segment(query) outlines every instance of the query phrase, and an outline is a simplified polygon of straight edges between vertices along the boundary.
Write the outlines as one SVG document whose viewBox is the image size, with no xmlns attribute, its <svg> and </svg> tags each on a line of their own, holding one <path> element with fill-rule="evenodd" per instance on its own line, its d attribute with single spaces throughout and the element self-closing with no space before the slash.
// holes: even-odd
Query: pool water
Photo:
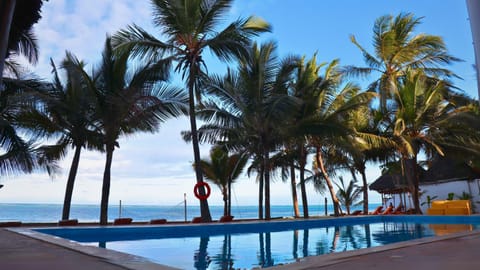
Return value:
<svg viewBox="0 0 480 270">
<path fill-rule="evenodd" d="M 479 228 L 480 218 L 464 220 L 442 218 L 436 221 L 420 217 L 416 220 L 411 218 L 396 219 L 364 217 L 366 218 L 346 218 L 323 220 L 296 221 L 240 224 L 218 224 L 203 226 L 155 226 L 112 228 L 97 228 L 96 232 L 86 229 L 38 229 L 40 231 L 79 241 L 86 245 L 92 245 L 145 257 L 154 262 L 183 269 L 248 269 L 256 267 L 266 267 L 294 262 L 300 258 L 372 247 L 431 236 L 447 234 L 453 232 L 468 231 Z"/>
</svg>

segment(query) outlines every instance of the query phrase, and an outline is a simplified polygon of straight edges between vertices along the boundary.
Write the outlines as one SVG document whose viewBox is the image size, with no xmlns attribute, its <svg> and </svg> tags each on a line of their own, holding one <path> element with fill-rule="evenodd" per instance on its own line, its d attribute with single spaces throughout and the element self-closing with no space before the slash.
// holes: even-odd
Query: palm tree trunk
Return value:
<svg viewBox="0 0 480 270">
<path fill-rule="evenodd" d="M 222 191 L 224 204 L 224 211 L 223 215 L 226 216 L 230 215 L 228 213 L 228 198 L 227 189 L 228 191 L 227 187 L 223 186 L 225 187 L 222 187 Z"/>
<path fill-rule="evenodd" d="M 364 214 L 368 214 L 369 205 L 368 194 L 368 185 L 365 170 L 365 168 L 364 167 L 361 171 L 360 169 L 360 173 L 362 177 L 363 187 L 363 212 Z"/>
<path fill-rule="evenodd" d="M 0 15 L 0 91 L 4 90 L 2 81 L 5 59 L 7 52 L 9 37 L 10 30 L 14 12 L 16 4 L 16 0 L 5 0 L 0 3 L 0 10 L 3 11 Z"/>
<path fill-rule="evenodd" d="M 228 211 L 227 215 L 230 216 L 231 216 L 231 207 L 232 197 L 231 188 L 232 184 L 232 180 L 230 177 L 228 184 L 228 204 L 227 211 Z"/>
<path fill-rule="evenodd" d="M 307 198 L 307 194 L 305 182 L 305 174 L 306 158 L 305 149 L 303 145 L 301 145 L 300 148 L 300 158 L 299 162 L 300 168 L 300 182 L 302 197 L 302 206 L 303 210 L 304 218 L 309 218 L 308 202 Z"/>
<path fill-rule="evenodd" d="M 264 177 L 264 167 L 262 163 L 259 175 L 259 206 L 258 211 L 259 219 L 263 219 L 263 195 Z"/>
<path fill-rule="evenodd" d="M 420 209 L 419 192 L 419 181 L 417 171 L 417 163 L 416 156 L 413 158 L 405 158 L 403 159 L 404 163 L 404 168 L 405 176 L 409 185 L 410 186 L 412 191 L 412 195 L 415 211 L 418 214 L 422 214 L 421 207 Z"/>
<path fill-rule="evenodd" d="M 188 83 L 189 93 L 189 115 L 191 130 L 193 151 L 194 153 L 194 159 L 196 178 L 196 183 L 203 183 L 203 173 L 200 164 L 201 161 L 197 129 L 195 107 L 195 97 L 194 93 L 195 79 L 195 74 L 193 64 L 190 69 L 189 79 Z M 200 208 L 202 220 L 204 222 L 211 222 L 212 220 L 207 199 L 203 200 L 200 200 Z M 201 185 L 199 189 L 199 194 L 203 196 L 206 194 L 205 188 Z"/>
<path fill-rule="evenodd" d="M 265 168 L 264 172 L 265 188 L 265 219 L 270 221 L 271 217 L 270 206 L 270 167 L 269 156 L 269 152 L 266 150 L 264 153 L 264 158 Z"/>
<path fill-rule="evenodd" d="M 106 162 L 105 166 L 103 179 L 102 192 L 100 212 L 100 225 L 107 225 L 108 223 L 108 204 L 110 188 L 111 176 L 111 166 L 113 158 L 114 145 L 107 145 L 106 154 Z"/>
<path fill-rule="evenodd" d="M 335 217 L 340 215 L 339 208 L 339 201 L 337 197 L 336 196 L 332 182 L 329 177 L 325 169 L 323 160 L 321 152 L 319 148 L 317 146 L 316 157 L 318 166 L 319 165 L 324 177 L 331 196 L 334 208 L 334 213 Z"/>
<path fill-rule="evenodd" d="M 295 162 L 291 161 L 290 169 L 291 177 L 291 181 L 292 199 L 294 211 L 294 216 L 295 218 L 299 218 L 300 217 L 298 200 L 296 183 L 295 174 L 295 168 L 294 163 Z"/>
<path fill-rule="evenodd" d="M 62 220 L 68 220 L 70 212 L 71 202 L 73 191 L 75 180 L 79 164 L 80 157 L 81 151 L 81 146 L 77 145 L 75 149 L 74 157 L 73 157 L 67 182 L 65 194 L 62 215 Z"/>
</svg>

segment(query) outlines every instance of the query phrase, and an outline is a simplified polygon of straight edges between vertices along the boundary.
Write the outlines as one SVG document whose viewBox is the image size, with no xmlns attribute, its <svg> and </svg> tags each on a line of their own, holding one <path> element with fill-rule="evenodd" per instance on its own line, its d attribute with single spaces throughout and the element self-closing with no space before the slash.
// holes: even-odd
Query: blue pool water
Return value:
<svg viewBox="0 0 480 270">
<path fill-rule="evenodd" d="M 255 267 L 264 267 L 295 262 L 298 258 L 372 247 L 426 237 L 476 229 L 480 228 L 480 216 L 455 217 L 451 216 L 436 217 L 428 216 L 370 216 L 365 217 L 322 219 L 299 221 L 278 221 L 255 223 L 244 223 L 170 226 L 170 225 L 130 227 L 48 228 L 36 230 L 76 241 L 86 245 L 92 245 L 145 257 L 155 262 L 183 269 L 249 269 Z"/>
</svg>

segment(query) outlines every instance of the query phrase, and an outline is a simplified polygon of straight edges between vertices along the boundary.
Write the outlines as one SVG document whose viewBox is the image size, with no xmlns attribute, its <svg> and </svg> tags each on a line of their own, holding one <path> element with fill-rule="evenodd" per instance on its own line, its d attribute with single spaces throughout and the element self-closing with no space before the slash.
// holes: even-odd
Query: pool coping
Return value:
<svg viewBox="0 0 480 270">
<path fill-rule="evenodd" d="M 102 259 L 109 263 L 133 270 L 177 270 L 177 268 L 152 262 L 147 258 L 131 254 L 108 249 L 99 248 L 94 246 L 83 245 L 75 241 L 63 238 L 34 231 L 34 228 L 6 228 L 6 230 L 41 241 L 45 242 L 71 250 L 90 256 Z"/>
<path fill-rule="evenodd" d="M 113 250 L 83 245 L 75 241 L 35 231 L 36 227 L 30 228 L 8 228 L 6 230 L 19 234 L 41 241 L 68 249 L 90 256 L 100 258 L 112 264 L 134 270 L 172 270 L 177 268 L 153 262 L 147 258 Z M 295 262 L 268 267 L 272 269 L 309 269 L 328 266 L 343 262 L 351 259 L 355 257 L 392 250 L 425 244 L 448 240 L 476 235 L 480 235 L 480 231 L 472 231 L 456 233 L 440 236 L 433 236 L 390 244 L 356 250 L 337 252 L 314 256 L 300 258 Z M 155 227 L 163 225 L 143 225 L 139 226 L 114 226 L 118 228 L 124 227 L 128 228 L 139 227 Z M 270 221 L 249 221 L 241 223 L 262 223 Z M 207 226 L 215 224 L 199 224 L 191 225 L 187 226 Z M 67 228 L 79 228 L 77 227 L 64 227 Z M 101 226 L 93 226 L 97 228 Z"/>
</svg>

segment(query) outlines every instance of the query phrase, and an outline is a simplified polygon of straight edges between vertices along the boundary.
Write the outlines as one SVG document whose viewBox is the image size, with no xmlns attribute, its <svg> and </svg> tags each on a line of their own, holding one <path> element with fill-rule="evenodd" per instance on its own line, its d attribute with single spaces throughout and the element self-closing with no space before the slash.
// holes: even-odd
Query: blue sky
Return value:
<svg viewBox="0 0 480 270">
<path fill-rule="evenodd" d="M 465 61 L 449 67 L 464 79 L 455 81 L 456 85 L 473 97 L 477 98 L 472 40 L 465 2 L 461 0 L 363 0 L 236 0 L 227 20 L 254 15 L 259 16 L 272 24 L 273 32 L 262 36 L 259 40 L 277 40 L 280 55 L 296 54 L 310 56 L 317 52 L 317 59 L 321 62 L 339 58 L 342 65 L 363 65 L 362 53 L 349 41 L 349 35 L 354 34 L 359 43 L 371 51 L 372 27 L 376 18 L 388 14 L 396 15 L 401 12 L 411 12 L 424 19 L 417 32 L 443 36 L 451 54 Z M 120 147 L 114 154 L 110 203 L 115 205 L 120 199 L 125 204 L 148 204 L 173 205 L 182 201 L 185 192 L 189 204 L 197 204 L 192 191 L 195 180 L 191 165 L 193 158 L 192 147 L 180 139 L 180 131 L 189 129 L 187 119 L 171 120 L 162 126 L 158 134 L 140 134 L 120 140 Z M 106 33 L 112 33 L 133 22 L 158 35 L 159 31 L 151 25 L 150 0 L 52 0 L 45 3 L 42 11 L 43 17 L 35 28 L 40 47 L 40 61 L 32 70 L 42 77 L 51 79 L 49 59 L 53 58 L 56 63 L 60 62 L 66 49 L 91 64 L 97 62 L 100 56 Z M 44 173 L 0 178 L 0 183 L 6 186 L 0 190 L 0 202 L 25 202 L 62 203 L 71 155 L 62 162 L 63 173 L 52 179 Z M 105 156 L 92 152 L 83 152 L 73 196 L 73 203 L 99 204 Z M 256 205 L 258 189 L 254 177 L 249 179 L 245 177 L 234 185 L 234 205 Z M 278 180 L 272 186 L 272 204 L 291 204 L 290 186 Z M 209 203 L 221 206 L 222 202 L 219 190 L 214 186 Z M 210 72 L 222 73 L 225 67 L 207 58 Z M 371 165 L 368 170 L 369 183 L 379 177 L 378 165 Z M 310 203 L 322 203 L 325 196 L 311 191 L 309 195 Z M 202 146 L 202 156 L 208 156 L 209 146 Z M 372 202 L 380 202 L 378 194 L 371 193 Z"/>
</svg>

